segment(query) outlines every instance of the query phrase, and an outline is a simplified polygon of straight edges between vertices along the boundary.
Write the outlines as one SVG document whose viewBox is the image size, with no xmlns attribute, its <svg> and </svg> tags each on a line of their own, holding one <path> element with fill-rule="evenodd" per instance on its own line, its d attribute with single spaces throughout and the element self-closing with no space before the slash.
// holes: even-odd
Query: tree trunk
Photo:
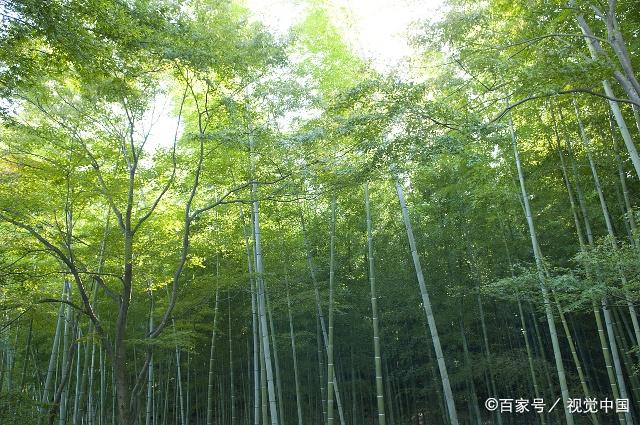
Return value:
<svg viewBox="0 0 640 425">
<path fill-rule="evenodd" d="M 382 371 L 378 313 L 374 263 L 373 239 L 372 234 L 372 223 L 369 196 L 368 182 L 364 183 L 365 206 L 367 229 L 368 253 L 369 276 L 371 296 L 372 317 L 374 352 L 374 359 L 376 386 L 377 401 L 378 421 L 378 425 L 386 425 L 384 394 Z"/>
<path fill-rule="evenodd" d="M 286 270 L 286 262 L 285 265 L 285 279 L 287 302 L 290 336 L 292 355 L 293 363 L 296 398 L 296 407 L 297 411 L 298 425 L 303 425 L 302 406 L 299 377 L 296 349 L 296 342 L 291 309 L 291 303 L 289 289 L 288 278 Z"/>
<path fill-rule="evenodd" d="M 150 362 L 147 373 L 147 391 L 146 406 L 145 425 L 153 425 L 153 397 L 154 375 L 153 353 L 151 353 Z M 149 333 L 153 330 L 154 326 L 153 317 L 153 296 L 150 290 L 150 300 L 149 323 Z"/>
<path fill-rule="evenodd" d="M 31 318 L 29 322 L 29 329 L 28 333 L 27 340 L 23 356 L 24 360 L 23 367 L 20 380 L 20 384 L 19 388 L 21 392 L 24 392 L 25 386 L 25 382 L 28 360 L 29 353 L 31 349 L 31 345 L 33 333 L 33 318 Z"/>
<path fill-rule="evenodd" d="M 493 366 L 485 317 L 481 296 L 480 297 L 481 274 L 470 242 L 469 242 L 467 233 L 465 231 L 466 247 L 470 262 L 471 262 L 472 272 L 475 276 L 476 284 L 476 297 L 480 319 L 481 328 L 483 337 L 483 344 L 488 366 L 487 366 L 490 388 L 492 397 L 498 397 L 496 385 L 493 370 Z M 496 410 L 495 415 L 498 425 L 502 425 L 503 424 L 501 412 Z"/>
<path fill-rule="evenodd" d="M 319 317 L 316 322 L 317 355 L 318 357 L 318 369 L 320 390 L 321 400 L 321 407 L 323 423 L 327 424 L 327 411 L 326 392 L 324 383 L 326 382 L 325 377 L 325 370 L 323 358 L 324 358 L 321 339 L 320 334 L 320 322 Z"/>
<path fill-rule="evenodd" d="M 475 384 L 473 378 L 472 366 L 469 354 L 465 332 L 464 323 L 461 314 L 460 323 L 460 329 L 463 347 L 465 370 L 469 384 L 470 402 L 471 406 L 470 413 L 470 417 L 475 416 L 477 425 L 482 425 L 482 420 L 479 408 Z"/>
<path fill-rule="evenodd" d="M 529 231 L 537 269 L 540 287 L 542 293 L 546 316 L 550 332 L 558 377 L 561 389 L 562 400 L 564 408 L 565 418 L 568 425 L 574 425 L 573 416 L 567 407 L 569 404 L 569 393 L 556 329 L 555 320 L 552 311 L 548 291 L 546 287 L 543 257 L 538 242 L 529 200 L 529 196 L 526 190 L 522 165 L 520 159 L 516 136 L 511 115 L 509 113 L 509 120 L 510 130 L 516 165 L 524 208 Z"/>
<path fill-rule="evenodd" d="M 335 256 L 335 232 L 336 210 L 336 198 L 333 194 L 331 201 L 331 219 L 330 242 L 329 277 L 329 294 L 328 317 L 328 335 L 327 358 L 327 375 L 328 379 L 327 392 L 327 425 L 334 425 L 334 395 L 333 388 L 334 366 L 333 361 L 334 355 L 333 351 L 334 335 L 334 311 L 333 307 L 334 297 Z"/>
<path fill-rule="evenodd" d="M 609 99 L 608 102 L 624 141 L 626 147 L 632 161 L 637 176 L 640 176 L 640 157 L 631 136 L 626 123 L 619 106 L 618 102 Z M 601 49 L 598 42 L 593 36 L 591 29 L 582 15 L 577 15 L 576 18 L 583 34 L 591 55 L 592 59 L 597 60 L 600 54 Z M 602 83 L 606 96 L 612 98 L 616 97 L 608 80 L 603 80 Z M 569 5 L 573 5 L 575 1 L 571 0 Z M 637 99 L 638 93 L 635 94 Z"/>
<path fill-rule="evenodd" d="M 273 353 L 275 372 L 276 389 L 277 395 L 278 404 L 279 422 L 283 423 L 285 422 L 284 415 L 284 409 L 283 404 L 284 402 L 282 392 L 282 383 L 281 379 L 278 355 L 277 345 L 275 335 L 275 330 L 271 307 L 268 293 L 265 293 L 266 299 L 268 317 L 270 332 L 271 341 L 273 349 Z"/>
<path fill-rule="evenodd" d="M 307 261 L 314 287 L 314 291 L 316 304 L 316 308 L 320 323 L 320 328 L 322 332 L 322 341 L 326 352 L 328 345 L 328 339 L 323 312 L 321 307 L 319 291 L 311 252 L 306 233 L 304 217 L 301 210 L 301 215 L 300 217 L 304 243 L 306 252 Z M 337 407 L 341 425 L 345 425 L 345 423 L 340 394 L 339 390 L 338 381 L 334 373 L 333 380 L 334 384 L 335 400 Z"/>
<path fill-rule="evenodd" d="M 611 219 L 595 164 L 590 149 L 590 143 L 583 125 L 580 115 L 577 102 L 573 101 L 574 107 L 580 131 L 581 139 L 585 149 L 590 166 L 604 219 L 613 250 L 617 250 L 618 248 Z M 612 356 L 618 382 L 619 391 L 622 398 L 627 398 L 626 386 L 622 371 L 613 328 L 611 324 L 611 314 L 608 308 L 608 302 L 605 295 L 602 300 L 602 305 Z M 640 340 L 640 329 L 634 307 L 625 291 L 626 300 L 629 311 L 633 320 L 636 342 Z M 623 288 L 627 285 L 626 278 L 620 269 L 619 272 Z M 625 415 L 628 422 L 632 422 L 629 412 Z"/>
<path fill-rule="evenodd" d="M 263 425 L 267 424 L 269 419 L 268 412 L 268 404 L 267 389 L 266 376 L 264 356 L 264 351 L 262 335 L 262 330 L 260 326 L 258 326 L 259 335 L 260 359 L 260 386 L 261 396 L 260 394 L 262 421 Z"/>
<path fill-rule="evenodd" d="M 181 357 L 181 351 L 179 348 L 176 339 L 175 347 L 176 369 L 176 386 L 178 393 L 177 395 L 179 403 L 179 414 L 180 424 L 185 425 L 185 410 L 184 401 L 183 382 L 182 378 Z M 172 325 L 175 337 L 176 333 L 175 326 L 175 321 L 176 320 L 172 319 Z"/>
<path fill-rule="evenodd" d="M 587 384 L 580 359 L 579 359 L 574 340 L 570 332 L 564 311 L 555 291 L 552 291 L 555 303 L 557 307 L 563 328 L 566 335 L 570 350 L 579 378 L 581 387 L 583 391 L 585 398 L 591 398 L 591 392 Z M 590 416 L 594 425 L 599 425 L 599 421 L 597 415 L 592 412 Z"/>
<path fill-rule="evenodd" d="M 247 229 L 245 218 L 242 207 L 240 205 L 240 216 L 242 224 L 247 262 L 247 268 L 249 275 L 251 298 L 252 324 L 253 348 L 253 371 L 254 393 L 253 399 L 254 403 L 253 409 L 254 413 L 254 425 L 258 425 L 260 422 L 260 381 L 259 338 L 258 340 L 259 333 L 257 317 L 257 311 L 256 292 L 251 249 L 249 241 L 249 233 Z"/>
<path fill-rule="evenodd" d="M 217 326 L 219 299 L 219 286 L 216 279 L 216 292 L 214 308 L 214 315 L 212 327 L 210 349 L 207 390 L 206 423 L 208 425 L 213 425 L 213 403 L 214 381 L 215 350 L 215 342 Z M 218 276 L 219 271 L 217 266 L 216 278 Z"/>
<path fill-rule="evenodd" d="M 72 347 L 76 347 L 76 344 L 70 341 L 73 337 L 70 333 L 70 327 L 72 326 L 73 316 L 71 309 L 72 307 L 65 303 L 64 327 L 62 351 L 62 367 L 63 373 L 62 382 L 59 386 L 61 391 L 59 403 L 59 425 L 66 425 L 68 393 L 69 386 L 65 385 L 70 380 L 71 370 L 71 364 L 73 360 Z M 71 301 L 71 289 L 69 286 L 65 300 L 67 301 Z"/>
<path fill-rule="evenodd" d="M 42 405 L 40 411 L 39 425 L 42 425 L 46 411 L 44 406 L 49 403 L 50 392 L 53 385 L 53 376 L 57 368 L 57 362 L 60 343 L 60 337 L 62 333 L 62 328 L 64 323 L 65 305 L 61 303 L 59 308 L 52 348 L 43 392 L 41 400 Z M 69 282 L 65 279 L 63 283 L 62 299 L 65 300 L 70 287 Z"/>
<path fill-rule="evenodd" d="M 435 352 L 444 392 L 449 419 L 452 425 L 459 425 L 457 413 L 442 349 L 428 293 L 426 287 L 423 273 L 418 253 L 408 211 L 404 197 L 403 190 L 400 182 L 396 179 L 395 184 L 400 204 L 415 268 L 423 305 L 425 312 Z"/>
<path fill-rule="evenodd" d="M 264 270 L 262 258 L 261 237 L 259 215 L 259 204 L 257 198 L 257 185 L 254 181 L 251 188 L 252 202 L 253 230 L 256 279 L 258 291 L 257 302 L 258 306 L 259 320 L 264 356 L 267 385 L 269 400 L 269 407 L 272 425 L 278 425 L 278 410 L 276 400 L 271 354 L 271 350 L 269 344 L 269 335 L 266 314 L 266 286 L 264 278 Z M 255 174 L 255 164 L 253 156 L 253 139 L 250 140 L 250 152 L 252 164 L 252 174 Z"/>
<path fill-rule="evenodd" d="M 594 316 L 601 349 L 613 398 L 618 398 L 619 394 L 607 339 L 601 317 L 595 300 L 592 300 L 592 309 Z M 572 193 L 564 159 L 560 147 L 559 136 L 556 129 L 557 149 L 570 202 L 581 252 L 586 252 L 587 248 L 578 219 L 578 213 Z M 592 246 L 594 242 L 589 217 L 587 213 L 585 200 L 578 182 L 578 177 L 577 168 L 570 141 L 566 136 L 566 142 L 569 153 L 578 196 L 579 207 L 583 214 L 583 218 L 586 230 L 587 240 L 588 245 Z M 588 280 L 592 280 L 592 272 L 588 265 L 584 265 Z M 624 415 L 619 414 L 618 417 L 621 424 L 625 423 Z"/>
<path fill-rule="evenodd" d="M 231 425 L 236 425 L 236 405 L 235 385 L 234 381 L 233 360 L 233 353 L 232 346 L 233 342 L 232 337 L 231 306 L 230 297 L 228 294 L 228 333 L 229 355 L 229 367 L 230 389 L 230 398 Z"/>
</svg>

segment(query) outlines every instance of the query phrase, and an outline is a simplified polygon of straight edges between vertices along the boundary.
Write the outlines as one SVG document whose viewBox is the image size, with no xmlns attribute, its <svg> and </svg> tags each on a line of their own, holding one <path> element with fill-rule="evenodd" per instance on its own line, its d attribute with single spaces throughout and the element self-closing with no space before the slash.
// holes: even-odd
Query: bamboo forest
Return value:
<svg viewBox="0 0 640 425">
<path fill-rule="evenodd" d="M 0 425 L 640 425 L 640 97 L 640 3 L 636 0 L 0 0 Z"/>
</svg>

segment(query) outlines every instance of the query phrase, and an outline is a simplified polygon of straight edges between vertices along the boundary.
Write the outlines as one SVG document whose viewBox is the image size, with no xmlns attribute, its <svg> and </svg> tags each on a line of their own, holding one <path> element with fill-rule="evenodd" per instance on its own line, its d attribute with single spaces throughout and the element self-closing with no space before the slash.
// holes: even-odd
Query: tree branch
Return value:
<svg viewBox="0 0 640 425">
<path fill-rule="evenodd" d="M 7 215 L 2 211 L 0 211 L 0 219 L 8 222 L 26 231 L 34 237 L 56 256 L 66 265 L 73 276 L 81 296 L 85 309 L 86 313 L 94 324 L 101 337 L 106 340 L 106 334 L 92 307 L 85 290 L 82 280 L 74 262 L 68 257 L 64 253 L 61 249 L 56 246 L 46 238 L 32 226 L 17 220 Z"/>
<path fill-rule="evenodd" d="M 132 232 L 134 235 L 141 225 L 151 216 L 164 195 L 167 192 L 174 180 L 177 166 L 176 161 L 176 148 L 179 129 L 183 108 L 186 98 L 188 88 L 186 85 L 185 88 L 179 110 L 178 116 L 178 120 L 174 137 L 172 151 L 172 171 L 171 176 L 167 183 L 166 183 L 148 211 L 141 217 L 133 228 Z"/>
<path fill-rule="evenodd" d="M 634 105 L 640 107 L 640 103 L 631 100 L 612 97 L 586 89 L 579 89 L 562 90 L 554 93 L 535 95 L 530 96 L 513 103 L 508 106 L 495 117 L 488 122 L 492 123 L 499 120 L 511 110 L 520 105 L 529 101 L 543 98 L 552 97 L 557 95 L 581 93 L 591 95 L 615 102 Z"/>
</svg>

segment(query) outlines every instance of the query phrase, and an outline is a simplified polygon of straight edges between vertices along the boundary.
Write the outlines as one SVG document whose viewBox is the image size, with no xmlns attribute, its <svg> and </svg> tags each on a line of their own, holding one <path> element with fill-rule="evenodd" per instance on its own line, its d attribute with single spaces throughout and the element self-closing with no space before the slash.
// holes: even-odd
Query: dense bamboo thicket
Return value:
<svg viewBox="0 0 640 425">
<path fill-rule="evenodd" d="M 309 0 L 290 5 L 302 13 L 284 36 L 257 21 L 245 3 L 233 0 L 9 0 L 0 9 L 0 424 L 290 425 L 640 424 L 640 328 L 637 305 L 640 301 L 640 156 L 635 145 L 640 139 L 640 15 L 637 1 L 487 1 L 447 0 L 436 18 L 410 26 L 411 56 L 384 72 L 357 54 L 351 43 L 349 18 L 338 2 Z"/>
</svg>

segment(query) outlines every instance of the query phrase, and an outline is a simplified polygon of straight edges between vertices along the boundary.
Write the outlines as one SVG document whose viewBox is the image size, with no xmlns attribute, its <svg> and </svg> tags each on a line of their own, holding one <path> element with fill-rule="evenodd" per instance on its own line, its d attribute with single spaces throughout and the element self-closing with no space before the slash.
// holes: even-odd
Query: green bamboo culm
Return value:
<svg viewBox="0 0 640 425">
<path fill-rule="evenodd" d="M 386 425 L 385 407 L 381 355 L 379 324 L 376 287 L 374 261 L 373 237 L 369 190 L 369 182 L 364 183 L 364 191 L 367 233 L 367 237 L 369 276 L 371 297 L 372 325 L 373 331 L 374 355 L 375 376 L 376 388 L 377 412 L 378 425 Z"/>
<path fill-rule="evenodd" d="M 401 208 L 402 215 L 407 235 L 423 305 L 435 352 L 443 389 L 447 411 L 447 416 L 451 425 L 459 425 L 458 417 L 452 390 L 441 344 L 435 319 L 426 286 L 423 272 L 417 248 L 403 189 L 397 176 L 395 176 L 395 186 Z"/>
<path fill-rule="evenodd" d="M 528 193 L 527 193 L 514 125 L 510 112 L 509 115 L 509 127 L 516 166 L 523 204 L 525 217 L 527 222 L 529 233 L 534 254 L 539 283 L 545 310 L 546 318 L 550 333 L 558 378 L 561 390 L 561 395 L 563 406 L 569 406 L 569 392 L 555 323 L 555 319 L 551 307 L 551 303 L 546 283 L 546 279 L 542 254 L 540 248 L 531 210 Z M 574 425 L 573 414 L 565 407 L 564 412 L 567 425 Z"/>
<path fill-rule="evenodd" d="M 328 317 L 328 333 L 327 356 L 327 377 L 328 381 L 327 388 L 327 425 L 333 425 L 334 423 L 334 341 L 334 291 L 335 269 L 335 242 L 336 220 L 336 196 L 333 195 L 331 201 L 330 245 L 329 274 L 329 294 Z"/>
</svg>

